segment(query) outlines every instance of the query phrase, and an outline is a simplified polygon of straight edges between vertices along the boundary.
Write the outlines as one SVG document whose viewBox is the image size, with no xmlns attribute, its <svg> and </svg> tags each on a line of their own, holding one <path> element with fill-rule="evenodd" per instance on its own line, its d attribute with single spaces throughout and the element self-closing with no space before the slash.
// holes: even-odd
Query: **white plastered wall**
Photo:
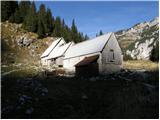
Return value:
<svg viewBox="0 0 160 120">
<path fill-rule="evenodd" d="M 56 64 L 59 65 L 63 65 L 63 57 L 60 57 L 56 59 Z"/>
<path fill-rule="evenodd" d="M 123 58 L 122 52 L 117 40 L 114 34 L 112 34 L 108 42 L 104 48 L 102 52 L 102 60 L 101 58 L 102 64 L 100 64 L 100 73 L 105 74 L 111 73 L 114 72 L 121 70 L 122 66 Z M 111 57 L 109 52 L 111 51 L 109 50 L 113 50 L 114 52 L 114 61 L 112 62 L 110 62 L 110 57 Z"/>
<path fill-rule="evenodd" d="M 101 57 L 100 52 L 96 52 L 98 53 L 94 53 L 86 55 L 76 57 L 72 58 L 66 59 L 63 60 L 63 67 L 67 70 L 65 71 L 73 72 L 74 74 L 75 70 L 75 66 L 73 65 L 75 65 L 86 57 L 92 56 L 95 55 L 99 55 L 99 59 L 97 61 L 100 65 L 101 60 L 100 62 Z"/>
</svg>

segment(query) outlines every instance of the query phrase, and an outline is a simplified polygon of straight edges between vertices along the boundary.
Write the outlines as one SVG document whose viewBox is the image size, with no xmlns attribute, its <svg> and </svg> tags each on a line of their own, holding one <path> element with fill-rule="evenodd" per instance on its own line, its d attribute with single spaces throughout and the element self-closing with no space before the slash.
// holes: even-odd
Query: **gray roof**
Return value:
<svg viewBox="0 0 160 120">
<path fill-rule="evenodd" d="M 98 52 L 102 51 L 103 48 L 109 39 L 112 33 L 108 33 L 90 40 L 85 41 L 74 45 L 65 53 L 65 58 L 63 59 L 66 59 L 79 56 L 89 54 Z"/>
</svg>

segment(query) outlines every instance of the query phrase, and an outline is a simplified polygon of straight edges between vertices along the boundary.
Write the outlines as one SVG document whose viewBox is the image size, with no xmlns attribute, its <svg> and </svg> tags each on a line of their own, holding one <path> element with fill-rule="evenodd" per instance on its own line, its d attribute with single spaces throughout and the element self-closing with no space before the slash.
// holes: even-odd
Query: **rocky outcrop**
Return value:
<svg viewBox="0 0 160 120">
<path fill-rule="evenodd" d="M 16 39 L 18 45 L 23 47 L 24 46 L 28 46 L 26 47 L 30 46 L 30 44 L 34 42 L 35 40 L 36 42 L 36 39 L 32 39 L 30 38 L 25 34 L 22 36 L 18 36 Z"/>
<path fill-rule="evenodd" d="M 41 39 L 39 39 L 37 34 L 32 32 L 28 32 L 25 30 L 23 28 L 21 24 L 10 23 L 6 21 L 1 23 L 1 27 L 2 31 L 1 32 L 1 36 L 2 56 L 2 61 L 1 59 L 2 64 L 22 63 L 30 63 L 39 64 L 40 56 L 56 38 L 52 37 L 48 37 Z"/>
<path fill-rule="evenodd" d="M 139 39 L 128 47 L 128 50 L 126 50 L 126 54 L 130 56 L 130 57 L 134 59 L 138 59 L 149 60 L 152 53 L 153 48 L 157 46 L 155 45 L 158 45 L 159 39 L 159 31 L 158 26 L 155 25 L 155 26 L 150 27 L 142 32 L 141 38 Z"/>
<path fill-rule="evenodd" d="M 130 50 L 132 51 L 128 50 L 127 49 L 126 54 L 129 55 L 134 59 L 144 59 L 148 60 L 150 57 L 151 52 L 153 48 L 152 45 L 150 48 L 149 46 L 153 41 L 153 39 L 149 39 L 151 40 L 147 40 L 143 43 L 139 44 L 139 42 L 136 42 L 135 47 L 134 48 L 136 49 Z"/>
<path fill-rule="evenodd" d="M 159 19 L 158 17 L 152 20 L 153 21 L 147 22 L 139 23 L 135 25 L 131 28 L 126 30 L 123 30 L 116 32 L 116 36 L 118 39 L 120 43 L 121 47 L 123 51 L 124 56 L 129 56 L 129 58 L 136 59 L 141 59 L 146 60 L 150 59 L 151 54 L 153 49 L 157 44 L 158 46 L 159 38 Z"/>
</svg>

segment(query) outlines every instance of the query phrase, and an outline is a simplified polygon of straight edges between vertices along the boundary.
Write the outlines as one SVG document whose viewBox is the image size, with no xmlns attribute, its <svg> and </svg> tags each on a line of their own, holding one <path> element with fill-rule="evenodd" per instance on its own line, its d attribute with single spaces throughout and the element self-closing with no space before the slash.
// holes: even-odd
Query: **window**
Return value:
<svg viewBox="0 0 160 120">
<path fill-rule="evenodd" d="M 56 63 L 55 59 L 51 59 L 51 61 L 54 65 Z"/>
<path fill-rule="evenodd" d="M 58 65 L 59 67 L 63 67 L 63 65 Z"/>
<path fill-rule="evenodd" d="M 114 62 L 115 60 L 114 50 L 112 49 L 110 49 L 109 54 L 109 62 Z"/>
</svg>

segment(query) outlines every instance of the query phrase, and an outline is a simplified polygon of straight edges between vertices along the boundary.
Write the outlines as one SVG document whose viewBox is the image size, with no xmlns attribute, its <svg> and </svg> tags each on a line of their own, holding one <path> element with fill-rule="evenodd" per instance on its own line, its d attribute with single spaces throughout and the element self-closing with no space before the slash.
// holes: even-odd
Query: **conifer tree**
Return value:
<svg viewBox="0 0 160 120">
<path fill-rule="evenodd" d="M 27 15 L 31 4 L 30 1 L 21 1 L 19 4 L 19 9 L 20 17 L 19 15 L 21 22 L 23 22 L 26 16 Z"/>
<path fill-rule="evenodd" d="M 99 33 L 96 34 L 96 37 L 103 35 L 102 29 L 101 31 L 100 29 Z"/>
<path fill-rule="evenodd" d="M 47 31 L 46 32 L 50 35 L 53 30 L 53 23 L 52 14 L 50 9 L 47 9 L 46 17 L 47 21 Z"/>
<path fill-rule="evenodd" d="M 99 36 L 103 35 L 102 29 L 101 31 L 100 29 Z"/>
<path fill-rule="evenodd" d="M 15 10 L 17 9 L 18 5 L 17 1 L 1 1 L 1 21 L 3 22 L 9 19 L 9 18 L 13 13 L 14 15 Z"/>
<path fill-rule="evenodd" d="M 63 38 L 67 39 L 67 34 L 66 25 L 64 19 L 63 19 L 61 23 L 61 33 L 62 37 L 65 37 Z M 66 40 L 66 41 L 67 41 L 68 40 Z"/>
<path fill-rule="evenodd" d="M 88 40 L 89 38 L 87 35 L 87 33 L 84 38 L 84 40 Z"/>
<path fill-rule="evenodd" d="M 45 5 L 43 4 L 41 4 L 41 5 L 38 12 L 38 28 L 37 32 L 40 37 L 44 37 L 47 32 L 48 32 L 47 28 L 47 24 L 46 13 Z M 42 31 L 42 29 L 43 29 L 43 30 Z"/>
<path fill-rule="evenodd" d="M 62 33 L 61 30 L 62 32 L 61 21 L 60 17 L 56 17 L 54 24 L 54 29 L 52 35 L 53 36 L 61 37 L 62 34 L 60 33 Z"/>
<path fill-rule="evenodd" d="M 78 37 L 78 33 L 77 28 L 75 24 L 75 20 L 73 18 L 71 29 L 71 35 L 72 39 L 75 43 L 79 42 Z"/>
<path fill-rule="evenodd" d="M 42 22 L 42 21 L 39 20 L 38 23 L 38 29 L 37 33 L 39 36 L 39 38 L 43 38 L 45 36 L 45 32 L 44 29 L 45 31 L 44 26 Z"/>
<path fill-rule="evenodd" d="M 22 20 L 20 16 L 21 14 L 19 10 L 20 9 L 16 9 L 15 13 L 13 14 L 9 20 L 14 23 L 18 23 L 18 24 L 22 22 Z M 12 17 L 13 17 L 13 18 L 12 19 Z"/>
<path fill-rule="evenodd" d="M 24 20 L 23 25 L 24 28 L 30 32 L 36 32 L 37 30 L 37 17 L 35 4 L 33 1 L 32 4 L 29 10 L 27 15 Z"/>
<path fill-rule="evenodd" d="M 24 19 L 28 13 L 30 6 L 30 1 L 21 1 L 19 4 L 18 8 L 14 11 L 16 12 L 10 16 L 9 21 L 15 23 L 21 23 L 25 20 Z"/>
<path fill-rule="evenodd" d="M 64 37 L 66 42 L 68 42 L 72 41 L 71 35 L 71 31 L 69 27 L 66 25 L 65 24 L 64 31 L 64 36 L 62 37 Z"/>
</svg>

